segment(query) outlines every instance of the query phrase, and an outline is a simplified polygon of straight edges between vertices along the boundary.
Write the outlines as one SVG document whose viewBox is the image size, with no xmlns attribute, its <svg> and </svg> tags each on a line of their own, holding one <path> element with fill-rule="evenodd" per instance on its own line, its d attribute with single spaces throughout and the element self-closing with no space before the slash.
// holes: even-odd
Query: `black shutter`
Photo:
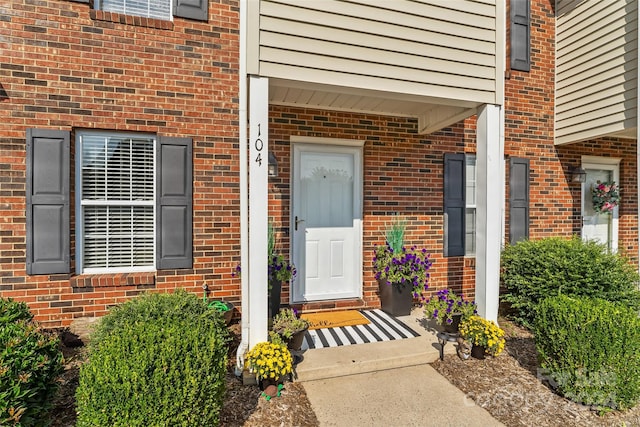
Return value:
<svg viewBox="0 0 640 427">
<path fill-rule="evenodd" d="M 70 178 L 70 133 L 66 131 L 43 129 L 27 129 L 26 142 L 26 266 L 27 274 L 54 274 L 70 272 L 69 182 Z"/>
<path fill-rule="evenodd" d="M 188 138 L 165 137 L 159 136 L 157 147 L 157 162 L 159 169 L 157 176 L 157 189 L 156 212 L 158 220 L 156 225 L 157 245 L 157 269 L 166 269 L 192 268 L 192 165 L 192 140 Z"/>
<path fill-rule="evenodd" d="M 511 43 L 511 68 L 515 70 L 524 71 L 530 71 L 530 4 L 529 0 L 511 0 L 511 15 L 510 13 L 511 21 L 510 35 Z"/>
<path fill-rule="evenodd" d="M 521 240 L 528 239 L 529 235 L 529 159 L 510 157 L 509 162 L 510 175 L 509 186 L 509 242 L 513 244 Z"/>
<path fill-rule="evenodd" d="M 208 21 L 208 0 L 175 0 L 174 5 L 174 15 L 180 17 L 197 20 L 204 21 Z"/>
<path fill-rule="evenodd" d="M 463 256 L 465 253 L 465 214 L 466 210 L 465 199 L 465 155 L 456 153 L 448 153 L 444 155 L 444 256 Z"/>
</svg>

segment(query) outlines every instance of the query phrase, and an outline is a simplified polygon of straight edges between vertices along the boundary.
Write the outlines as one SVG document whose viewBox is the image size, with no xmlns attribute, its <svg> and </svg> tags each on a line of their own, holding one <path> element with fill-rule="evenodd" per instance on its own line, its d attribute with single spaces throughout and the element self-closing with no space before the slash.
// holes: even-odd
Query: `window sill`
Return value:
<svg viewBox="0 0 640 427">
<path fill-rule="evenodd" d="M 174 25 L 172 21 L 128 15 L 92 9 L 90 12 L 90 16 L 93 20 L 110 22 L 136 26 L 166 30 L 173 30 Z"/>
<path fill-rule="evenodd" d="M 156 272 L 145 272 L 143 273 L 126 273 L 104 274 L 78 275 L 70 279 L 70 283 L 73 288 L 87 288 L 110 287 L 133 286 L 147 285 L 148 286 L 155 286 L 156 280 Z"/>
</svg>

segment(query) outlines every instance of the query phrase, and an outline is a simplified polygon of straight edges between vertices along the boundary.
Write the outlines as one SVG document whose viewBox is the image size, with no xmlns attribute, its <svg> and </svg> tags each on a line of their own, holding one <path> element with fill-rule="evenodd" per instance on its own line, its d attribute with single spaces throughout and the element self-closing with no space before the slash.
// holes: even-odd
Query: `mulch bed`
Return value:
<svg viewBox="0 0 640 427">
<path fill-rule="evenodd" d="M 236 427 L 244 426 L 249 427 L 270 426 L 320 426 L 301 383 L 293 382 L 287 382 L 280 396 L 267 400 L 261 396 L 261 391 L 257 385 L 243 385 L 241 380 L 234 373 L 236 358 L 236 351 L 241 339 L 241 331 L 239 325 L 235 324 L 230 326 L 230 331 L 232 335 L 232 341 L 229 347 L 229 359 L 228 372 L 226 378 L 226 393 L 221 415 L 221 426 Z"/>
<path fill-rule="evenodd" d="M 555 426 L 640 426 L 640 406 L 625 412 L 613 412 L 600 415 L 591 408 L 572 402 L 557 395 L 538 378 L 538 366 L 534 340 L 531 333 L 502 319 L 499 324 L 506 330 L 507 342 L 505 351 L 496 358 L 460 360 L 455 354 L 445 355 L 444 361 L 437 360 L 432 366 L 478 405 L 486 409 L 497 419 L 508 426 L 534 426 L 538 427 Z M 294 382 L 286 383 L 281 396 L 267 401 L 256 385 L 244 385 L 233 373 L 236 349 L 240 339 L 239 325 L 231 325 L 232 340 L 229 352 L 229 367 L 226 379 L 226 395 L 221 414 L 221 426 L 319 426 L 318 422 L 302 384 Z M 75 400 L 74 395 L 78 382 L 79 367 L 86 357 L 84 347 L 68 348 L 62 347 L 65 358 L 65 371 L 60 380 L 61 385 L 52 413 L 52 427 L 69 427 L 75 424 Z"/>
<path fill-rule="evenodd" d="M 489 357 L 483 360 L 471 359 L 463 361 L 455 355 L 445 355 L 444 361 L 435 361 L 432 366 L 478 405 L 484 408 L 497 419 L 508 426 L 624 426 L 640 426 L 640 406 L 626 412 L 613 412 L 601 415 L 591 408 L 570 401 L 556 394 L 538 378 L 538 366 L 534 338 L 528 330 L 521 328 L 506 320 L 500 320 L 500 325 L 505 329 L 507 341 L 505 352 L 494 358 Z"/>
</svg>

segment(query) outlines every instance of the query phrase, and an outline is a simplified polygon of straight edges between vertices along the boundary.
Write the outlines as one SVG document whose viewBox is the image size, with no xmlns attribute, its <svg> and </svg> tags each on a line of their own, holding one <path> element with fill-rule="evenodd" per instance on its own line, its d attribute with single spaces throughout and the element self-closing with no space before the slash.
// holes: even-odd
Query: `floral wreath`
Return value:
<svg viewBox="0 0 640 427">
<path fill-rule="evenodd" d="M 610 182 L 602 182 L 598 180 L 595 185 L 592 186 L 592 201 L 594 210 L 598 213 L 611 213 L 616 206 L 618 206 L 620 200 L 619 187 L 614 181 Z"/>
</svg>

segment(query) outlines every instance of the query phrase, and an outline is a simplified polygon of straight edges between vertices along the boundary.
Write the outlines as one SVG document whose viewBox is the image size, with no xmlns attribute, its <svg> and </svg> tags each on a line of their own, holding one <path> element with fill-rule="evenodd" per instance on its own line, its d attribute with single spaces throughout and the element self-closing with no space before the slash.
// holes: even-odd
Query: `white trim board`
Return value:
<svg viewBox="0 0 640 427">
<path fill-rule="evenodd" d="M 358 147 L 362 147 L 366 144 L 364 140 L 347 139 L 333 138 L 317 137 L 301 136 L 293 136 L 293 134 L 290 138 L 290 143 L 304 143 L 311 144 L 334 145 L 345 146 Z"/>
</svg>

